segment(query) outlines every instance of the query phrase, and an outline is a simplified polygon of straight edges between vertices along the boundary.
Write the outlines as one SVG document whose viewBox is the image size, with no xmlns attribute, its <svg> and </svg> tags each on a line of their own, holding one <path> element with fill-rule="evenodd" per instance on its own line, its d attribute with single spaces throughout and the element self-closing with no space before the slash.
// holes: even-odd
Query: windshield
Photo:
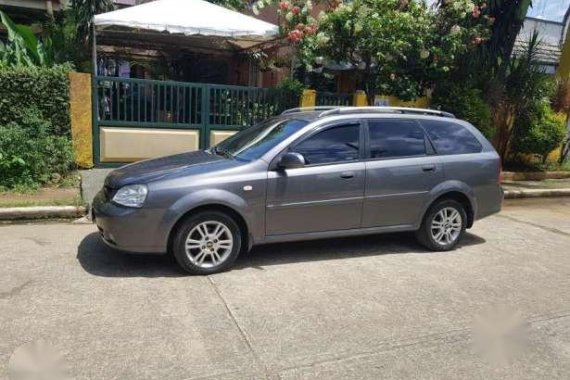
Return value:
<svg viewBox="0 0 570 380">
<path fill-rule="evenodd" d="M 273 118 L 239 132 L 214 147 L 215 153 L 242 160 L 250 161 L 259 158 L 282 141 L 309 123 L 305 120 L 291 119 Z"/>
</svg>

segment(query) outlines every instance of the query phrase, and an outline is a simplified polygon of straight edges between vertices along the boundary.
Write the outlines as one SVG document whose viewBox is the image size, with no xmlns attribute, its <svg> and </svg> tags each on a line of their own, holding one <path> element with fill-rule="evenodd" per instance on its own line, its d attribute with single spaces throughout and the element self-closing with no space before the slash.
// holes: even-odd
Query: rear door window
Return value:
<svg viewBox="0 0 570 380">
<path fill-rule="evenodd" d="M 453 154 L 460 154 L 479 153 L 482 149 L 482 145 L 477 139 L 466 127 L 452 122 L 435 120 L 420 120 L 427 133 L 433 143 L 438 154 L 446 155 Z"/>
<path fill-rule="evenodd" d="M 426 155 L 426 141 L 424 133 L 421 127 L 413 120 L 384 119 L 368 120 L 370 147 L 370 158 L 391 158 L 421 156 Z"/>
</svg>

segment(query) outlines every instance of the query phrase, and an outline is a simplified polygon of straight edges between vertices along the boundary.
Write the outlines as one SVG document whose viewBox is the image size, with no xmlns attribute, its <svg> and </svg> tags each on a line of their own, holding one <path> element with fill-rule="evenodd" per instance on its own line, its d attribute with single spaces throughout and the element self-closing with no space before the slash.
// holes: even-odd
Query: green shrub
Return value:
<svg viewBox="0 0 570 380">
<path fill-rule="evenodd" d="M 303 83 L 295 79 L 291 78 L 286 78 L 281 81 L 281 82 L 277 84 L 276 88 L 287 92 L 295 96 L 301 96 L 301 95 L 306 87 Z"/>
<path fill-rule="evenodd" d="M 22 124 L 27 108 L 34 107 L 40 112 L 42 117 L 53 127 L 53 132 L 59 136 L 70 136 L 69 99 L 69 85 L 68 74 L 71 68 L 67 65 L 59 65 L 50 68 L 32 67 L 18 67 L 12 68 L 0 66 L 0 125 L 6 126 L 11 123 Z"/>
<path fill-rule="evenodd" d="M 482 91 L 478 89 L 463 85 L 453 84 L 443 84 L 438 87 L 435 92 L 431 102 L 433 106 L 452 113 L 461 119 L 468 121 L 481 131 L 490 141 L 493 138 L 494 132 L 492 125 L 492 119 L 491 108 L 484 99 Z"/>
<path fill-rule="evenodd" d="M 63 176 L 67 174 L 73 165 L 73 152 L 70 137 L 54 135 L 50 122 L 43 119 L 40 112 L 36 109 L 32 108 L 22 111 L 20 123 L 10 123 L 5 126 L 0 126 L 0 188 L 9 189 L 23 189 L 36 188 L 51 181 L 53 177 Z"/>
<path fill-rule="evenodd" d="M 549 153 L 560 146 L 567 133 L 564 118 L 557 115 L 548 104 L 538 105 L 536 110 L 530 114 L 530 116 L 516 123 L 513 137 L 511 145 L 511 152 L 516 155 L 521 153 L 526 154 L 535 154 L 540 156 L 544 164 L 549 154 Z"/>
</svg>

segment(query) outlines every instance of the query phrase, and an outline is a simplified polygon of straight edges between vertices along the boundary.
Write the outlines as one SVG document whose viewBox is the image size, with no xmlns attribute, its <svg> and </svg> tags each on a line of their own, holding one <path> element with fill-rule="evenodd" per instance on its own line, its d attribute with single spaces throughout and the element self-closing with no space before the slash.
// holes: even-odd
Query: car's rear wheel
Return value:
<svg viewBox="0 0 570 380">
<path fill-rule="evenodd" d="M 464 235 L 467 219 L 465 208 L 461 203 L 451 199 L 444 199 L 433 204 L 425 215 L 420 228 L 416 234 L 418 241 L 430 250 L 439 251 L 446 251 L 454 249 Z"/>
<path fill-rule="evenodd" d="M 241 249 L 241 234 L 238 224 L 229 216 L 219 211 L 205 211 L 191 216 L 182 222 L 175 235 L 172 247 L 174 256 L 181 267 L 190 274 L 205 275 L 219 272 L 225 270 L 231 266 L 237 258 Z"/>
</svg>

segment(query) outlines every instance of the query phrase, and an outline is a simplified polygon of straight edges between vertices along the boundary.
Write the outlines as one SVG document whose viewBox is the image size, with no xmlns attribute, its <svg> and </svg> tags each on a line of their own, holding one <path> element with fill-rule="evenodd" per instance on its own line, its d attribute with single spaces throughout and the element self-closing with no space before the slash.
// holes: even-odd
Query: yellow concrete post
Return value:
<svg viewBox="0 0 570 380">
<path fill-rule="evenodd" d="M 356 106 L 362 107 L 363 106 L 368 106 L 368 102 L 367 97 L 365 92 L 361 90 L 358 90 L 354 93 L 353 98 L 353 105 Z"/>
<path fill-rule="evenodd" d="M 311 89 L 304 89 L 300 101 L 300 107 L 314 107 L 316 104 L 316 91 Z"/>
<path fill-rule="evenodd" d="M 394 96 L 390 95 L 375 95 L 375 104 L 380 104 L 386 106 L 401 107 L 424 108 L 429 108 L 429 99 L 426 97 L 417 98 L 416 100 L 408 101 L 404 101 Z"/>
<path fill-rule="evenodd" d="M 75 161 L 79 167 L 88 168 L 93 167 L 93 149 L 92 126 L 92 90 L 91 75 L 86 73 L 81 73 L 73 72 L 69 74 L 70 92 L 70 110 L 71 130 Z"/>
<path fill-rule="evenodd" d="M 429 106 L 429 101 L 427 97 L 422 97 L 416 99 L 412 101 L 403 101 L 398 99 L 397 104 L 402 107 L 423 108 L 428 108 Z"/>
</svg>

